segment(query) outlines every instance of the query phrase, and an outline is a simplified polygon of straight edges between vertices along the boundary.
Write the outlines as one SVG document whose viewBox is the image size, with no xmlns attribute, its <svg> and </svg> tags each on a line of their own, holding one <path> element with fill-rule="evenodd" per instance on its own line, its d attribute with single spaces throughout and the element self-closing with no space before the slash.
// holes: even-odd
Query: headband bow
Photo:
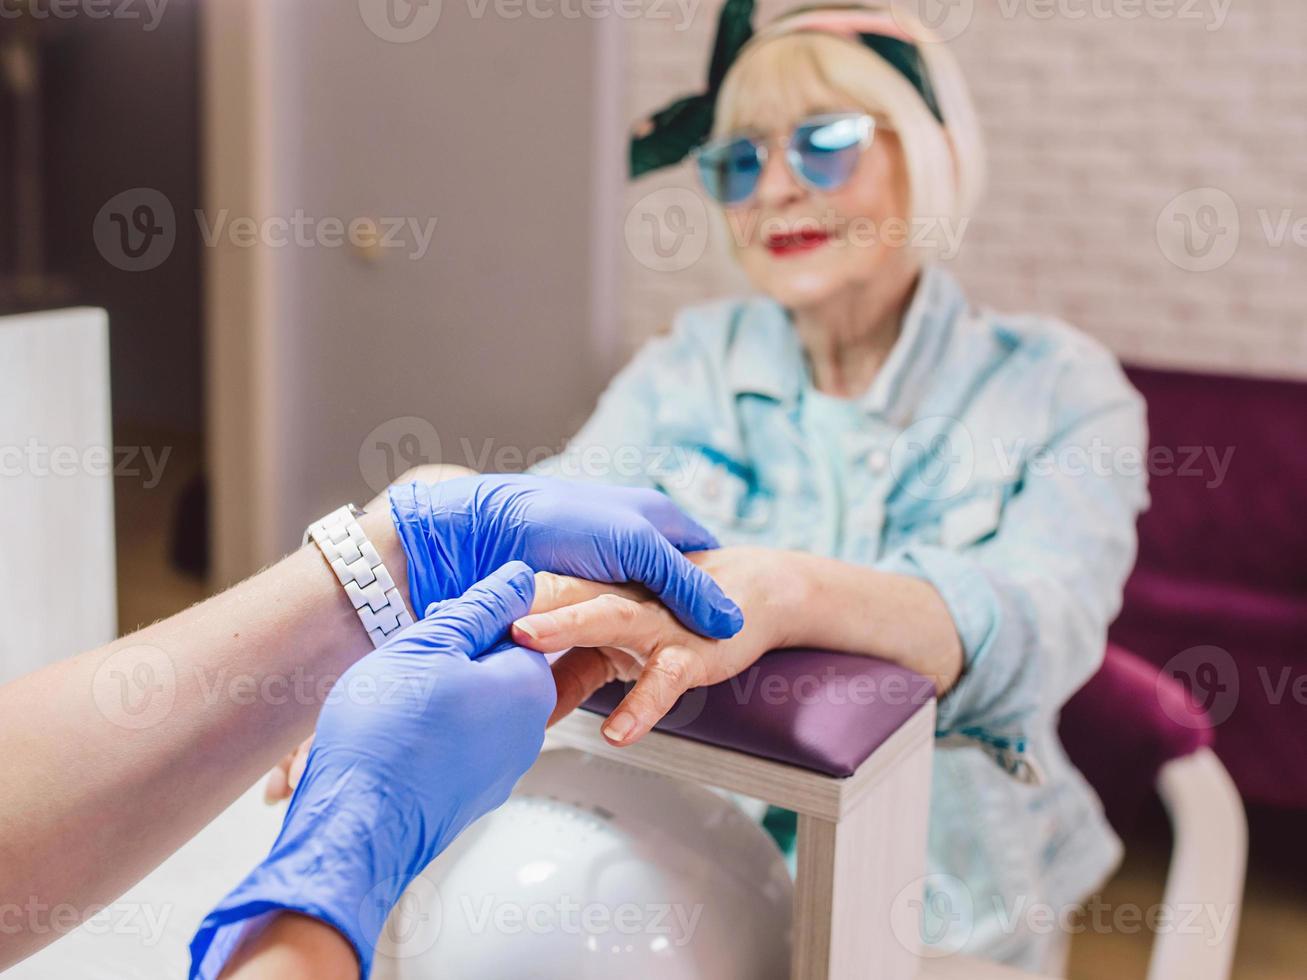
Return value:
<svg viewBox="0 0 1307 980">
<path fill-rule="evenodd" d="M 652 115 L 631 138 L 629 153 L 630 178 L 680 162 L 707 139 L 713 128 L 715 107 L 722 82 L 743 48 L 755 36 L 751 21 L 755 0 L 726 0 L 719 17 L 705 92 L 680 98 Z M 854 7 L 817 8 L 788 18 L 787 31 L 818 31 L 847 37 L 866 46 L 896 69 L 917 91 L 936 120 L 943 124 L 943 117 L 917 44 L 905 36 L 892 36 L 896 31 L 874 12 Z"/>
</svg>

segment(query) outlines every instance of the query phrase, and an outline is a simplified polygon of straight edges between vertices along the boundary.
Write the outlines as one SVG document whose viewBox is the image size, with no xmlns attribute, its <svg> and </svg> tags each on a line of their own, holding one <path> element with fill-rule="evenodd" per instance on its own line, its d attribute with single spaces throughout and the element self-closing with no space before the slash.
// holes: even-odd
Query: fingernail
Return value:
<svg viewBox="0 0 1307 980">
<path fill-rule="evenodd" d="M 619 712 L 610 719 L 603 727 L 603 734 L 612 741 L 622 741 L 634 730 L 636 722 L 634 716 L 627 712 Z"/>
<path fill-rule="evenodd" d="M 534 639 L 538 640 L 542 637 L 555 632 L 557 628 L 557 621 L 549 614 L 544 613 L 526 617 L 517 621 L 515 625 Z"/>
</svg>

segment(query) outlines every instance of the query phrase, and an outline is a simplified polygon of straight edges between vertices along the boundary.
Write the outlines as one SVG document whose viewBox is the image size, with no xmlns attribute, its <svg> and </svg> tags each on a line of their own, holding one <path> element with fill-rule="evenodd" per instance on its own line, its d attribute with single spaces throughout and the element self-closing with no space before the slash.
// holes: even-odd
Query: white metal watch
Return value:
<svg viewBox="0 0 1307 980">
<path fill-rule="evenodd" d="M 412 617 L 382 560 L 356 519 L 364 513 L 352 503 L 341 507 L 313 523 L 306 530 L 302 543 L 314 542 L 321 551 L 342 585 L 375 647 L 382 645 L 388 637 L 414 622 Z"/>
</svg>

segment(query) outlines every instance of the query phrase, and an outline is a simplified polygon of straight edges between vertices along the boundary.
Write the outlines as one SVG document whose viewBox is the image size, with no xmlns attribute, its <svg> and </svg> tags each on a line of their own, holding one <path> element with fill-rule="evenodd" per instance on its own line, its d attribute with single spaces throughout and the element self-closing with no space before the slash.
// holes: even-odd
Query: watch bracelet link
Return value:
<svg viewBox="0 0 1307 980">
<path fill-rule="evenodd" d="M 375 647 L 382 645 L 388 637 L 414 622 L 393 579 L 370 540 L 355 518 L 362 513 L 351 503 L 341 507 L 310 525 L 305 533 L 304 542 L 313 541 L 320 550 L 337 577 Z"/>
</svg>

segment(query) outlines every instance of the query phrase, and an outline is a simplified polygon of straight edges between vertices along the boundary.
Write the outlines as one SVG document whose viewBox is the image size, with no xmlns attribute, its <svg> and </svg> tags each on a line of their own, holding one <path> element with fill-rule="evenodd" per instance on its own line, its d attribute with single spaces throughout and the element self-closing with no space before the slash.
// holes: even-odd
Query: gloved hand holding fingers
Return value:
<svg viewBox="0 0 1307 980">
<path fill-rule="evenodd" d="M 331 926 L 348 940 L 366 976 L 377 937 L 388 913 L 412 879 L 473 820 L 502 803 L 539 752 L 555 698 L 549 667 L 543 655 L 502 641 L 509 624 L 529 610 L 535 582 L 528 566 L 516 561 L 503 567 L 457 599 L 441 603 L 427 616 L 354 664 L 335 684 L 320 715 L 315 738 L 279 836 L 267 858 L 208 915 L 192 942 L 192 977 L 217 977 L 233 952 L 267 922 L 268 914 L 283 911 L 309 916 Z"/>
</svg>

